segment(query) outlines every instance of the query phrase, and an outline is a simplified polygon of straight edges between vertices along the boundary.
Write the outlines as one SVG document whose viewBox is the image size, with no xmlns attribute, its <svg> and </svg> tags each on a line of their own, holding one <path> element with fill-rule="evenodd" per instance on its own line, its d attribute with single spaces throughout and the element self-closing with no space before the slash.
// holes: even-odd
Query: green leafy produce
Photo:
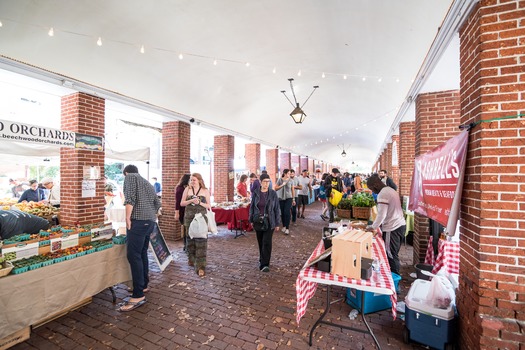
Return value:
<svg viewBox="0 0 525 350">
<path fill-rule="evenodd" d="M 351 201 L 351 205 L 357 207 L 373 207 L 375 204 L 374 198 L 373 198 L 372 194 L 371 194 L 367 192 L 358 192 L 353 194 Z"/>
<path fill-rule="evenodd" d="M 352 200 L 348 198 L 342 198 L 337 207 L 339 209 L 341 209 L 350 210 L 352 206 Z"/>
</svg>

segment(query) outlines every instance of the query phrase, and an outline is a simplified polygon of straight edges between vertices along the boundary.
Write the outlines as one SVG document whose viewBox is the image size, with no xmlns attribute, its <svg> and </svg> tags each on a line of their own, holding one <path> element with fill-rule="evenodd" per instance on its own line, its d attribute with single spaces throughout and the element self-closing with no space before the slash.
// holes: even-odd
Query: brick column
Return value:
<svg viewBox="0 0 525 350">
<path fill-rule="evenodd" d="M 175 220 L 175 189 L 181 177 L 185 174 L 190 173 L 190 145 L 191 129 L 190 124 L 180 121 L 164 122 L 162 132 L 162 172 L 163 186 L 164 190 L 162 194 L 162 214 L 159 218 L 159 225 L 164 236 L 169 240 L 180 240 L 180 224 L 178 220 Z M 207 179 L 204 179 L 208 188 L 210 185 Z"/>
<path fill-rule="evenodd" d="M 233 174 L 234 170 L 234 136 L 230 135 L 218 135 L 214 137 L 214 159 L 213 163 L 214 175 L 214 183 L 213 185 L 215 202 L 222 202 L 226 200 L 233 201 L 235 181 L 234 177 L 230 178 L 230 173 Z"/>
<path fill-rule="evenodd" d="M 280 172 L 281 174 L 284 169 L 291 169 L 291 153 L 287 152 L 288 153 L 280 153 L 279 156 Z"/>
<path fill-rule="evenodd" d="M 415 155 L 416 157 L 429 151 L 440 145 L 459 133 L 460 113 L 459 90 L 449 91 L 434 92 L 417 95 L 416 103 L 415 144 Z M 429 237 L 429 219 L 416 213 L 414 219 L 414 240 L 413 259 L 414 263 L 423 262 L 425 258 Z"/>
<path fill-rule="evenodd" d="M 267 149 L 266 152 L 266 170 L 272 181 L 272 183 L 276 183 L 276 182 L 278 175 L 278 169 L 279 153 L 278 149 Z"/>
<path fill-rule="evenodd" d="M 61 206 L 60 210 L 61 216 L 61 224 L 66 225 L 72 225 L 76 223 L 85 224 L 100 223 L 104 221 L 104 207 L 105 203 L 104 196 L 104 166 L 105 152 L 66 148 L 61 148 L 60 153 L 61 164 L 60 171 Z M 61 98 L 61 129 L 104 138 L 105 120 L 105 100 L 100 98 L 83 93 L 74 93 Z M 94 166 L 100 168 L 100 179 L 96 181 L 96 191 L 94 197 L 82 198 L 82 186 L 84 166 Z"/>
<path fill-rule="evenodd" d="M 392 175 L 392 170 L 391 172 L 392 166 L 392 144 L 391 142 L 387 144 L 385 158 L 386 163 L 385 164 L 383 168 L 383 169 L 387 170 L 388 177 Z"/>
<path fill-rule="evenodd" d="M 400 123 L 399 128 L 400 133 L 399 138 L 399 168 L 400 178 L 398 184 L 400 197 L 410 196 L 410 191 L 413 171 L 414 169 L 415 147 L 415 121 L 410 122 L 404 122 Z"/>
<path fill-rule="evenodd" d="M 300 171 L 301 157 L 298 155 L 291 155 L 291 162 L 290 169 L 296 170 L 295 171 L 297 175 Z"/>
<path fill-rule="evenodd" d="M 461 210 L 461 242 L 459 288 L 456 300 L 460 319 L 460 347 L 464 349 L 524 349 L 525 339 L 525 219 L 524 188 L 525 150 L 524 146 L 525 122 L 522 118 L 480 123 L 470 131 L 469 144 Z M 525 2 L 480 1 L 468 20 L 460 30 L 461 124 L 517 115 L 525 110 L 524 93 L 524 78 L 525 64 L 523 55 L 525 24 L 524 20 Z"/>
<path fill-rule="evenodd" d="M 399 143 L 399 135 L 393 135 L 392 138 L 392 154 L 391 169 L 389 173 L 394 182 L 398 187 L 398 193 L 399 191 L 399 178 L 400 180 L 399 167 L 400 152 Z"/>
<path fill-rule="evenodd" d="M 297 171 L 301 172 L 303 170 L 309 170 L 309 158 L 307 157 L 301 157 L 300 165 L 299 168 L 301 168 Z"/>
<path fill-rule="evenodd" d="M 249 171 L 249 173 L 255 173 L 256 175 L 260 175 L 260 168 L 261 150 L 261 146 L 258 142 L 254 144 L 245 144 L 245 153 L 246 167 Z"/>
<path fill-rule="evenodd" d="M 311 159 L 307 158 L 308 160 L 308 166 L 305 168 L 308 169 L 309 173 L 310 174 L 314 174 L 315 170 L 315 163 L 314 159 Z"/>
</svg>

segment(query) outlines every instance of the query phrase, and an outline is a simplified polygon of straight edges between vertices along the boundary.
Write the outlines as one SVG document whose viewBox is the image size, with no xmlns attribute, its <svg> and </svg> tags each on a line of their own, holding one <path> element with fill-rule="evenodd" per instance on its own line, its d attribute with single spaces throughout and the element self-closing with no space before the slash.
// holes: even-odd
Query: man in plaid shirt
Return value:
<svg viewBox="0 0 525 350">
<path fill-rule="evenodd" d="M 137 166 L 129 165 L 124 168 L 123 173 L 125 176 L 123 191 L 125 199 L 125 204 L 127 236 L 127 258 L 131 268 L 133 283 L 133 292 L 130 298 L 121 304 L 119 310 L 124 312 L 133 310 L 147 302 L 143 293 L 148 291 L 149 273 L 147 252 L 151 233 L 156 225 L 157 213 L 160 207 L 160 201 L 153 186 L 145 179 L 139 175 Z"/>
</svg>

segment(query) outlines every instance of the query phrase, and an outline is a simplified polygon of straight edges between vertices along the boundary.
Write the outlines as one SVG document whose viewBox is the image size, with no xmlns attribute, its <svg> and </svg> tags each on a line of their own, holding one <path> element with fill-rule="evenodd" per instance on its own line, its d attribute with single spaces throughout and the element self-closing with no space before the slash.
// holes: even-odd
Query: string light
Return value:
<svg viewBox="0 0 525 350">
<path fill-rule="evenodd" d="M 140 53 L 143 54 L 145 53 L 145 49 L 143 44 L 140 49 Z"/>
<path fill-rule="evenodd" d="M 177 51 L 168 48 L 158 47 L 148 47 L 149 50 L 155 50 L 175 54 L 181 61 L 185 55 L 188 56 L 204 59 L 210 59 L 215 66 L 220 61 L 237 64 L 242 64 L 248 67 L 252 66 L 249 62 L 245 61 L 222 58 L 191 53 L 177 53 Z M 304 71 L 307 73 L 321 74 L 323 78 L 335 77 L 345 79 L 351 78 L 360 79 L 365 82 L 368 79 L 376 79 L 380 82 L 382 82 L 383 78 L 387 78 L 399 84 L 400 80 L 398 77 L 382 77 L 370 75 L 339 73 L 330 73 L 319 71 Z M 56 32 L 64 33 L 66 35 L 72 35 L 88 37 L 93 37 L 93 35 L 69 30 L 65 30 L 55 29 L 54 27 L 46 28 L 42 26 L 24 23 L 11 20 L 9 20 L 20 25 L 27 25 L 46 30 L 49 36 L 54 36 L 55 31 Z M 144 44 L 108 39 L 110 38 L 104 38 L 105 44 L 112 43 L 124 44 L 135 48 L 140 46 L 140 53 L 145 53 L 145 47 L 143 51 Z M 273 66 L 255 65 L 267 69 L 272 69 L 272 73 L 276 75 L 277 67 Z M 102 47 L 102 38 L 98 36 L 97 45 Z M 298 70 L 297 76 L 302 76 L 302 70 Z M 0 20 L 0 28 L 4 25 Z M 412 78 L 412 84 L 414 81 Z"/>
</svg>

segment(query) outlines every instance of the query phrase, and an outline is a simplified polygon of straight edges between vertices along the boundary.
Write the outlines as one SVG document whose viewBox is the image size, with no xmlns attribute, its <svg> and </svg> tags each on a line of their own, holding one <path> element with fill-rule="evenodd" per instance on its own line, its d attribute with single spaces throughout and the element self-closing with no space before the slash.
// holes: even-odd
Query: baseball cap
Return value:
<svg viewBox="0 0 525 350">
<path fill-rule="evenodd" d="M 337 168 L 333 168 L 332 171 L 332 173 L 340 173 L 340 172 Z"/>
<path fill-rule="evenodd" d="M 307 172 L 309 171 L 306 169 L 304 169 L 303 168 L 302 173 Z"/>
</svg>

